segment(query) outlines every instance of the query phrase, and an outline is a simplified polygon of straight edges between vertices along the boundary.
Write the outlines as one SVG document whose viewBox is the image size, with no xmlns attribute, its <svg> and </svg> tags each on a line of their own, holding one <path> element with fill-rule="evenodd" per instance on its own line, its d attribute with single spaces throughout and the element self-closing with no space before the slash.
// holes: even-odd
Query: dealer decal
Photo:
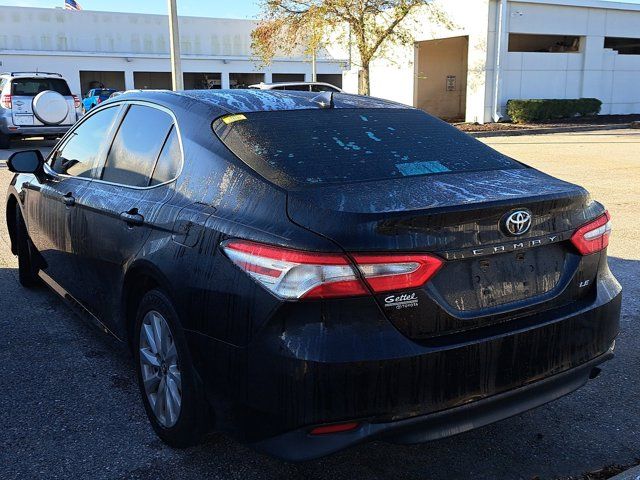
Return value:
<svg viewBox="0 0 640 480">
<path fill-rule="evenodd" d="M 392 307 L 397 309 L 401 309 L 414 307 L 418 307 L 418 300 L 416 292 L 411 294 L 393 295 L 386 296 L 384 300 L 386 309 Z"/>
</svg>

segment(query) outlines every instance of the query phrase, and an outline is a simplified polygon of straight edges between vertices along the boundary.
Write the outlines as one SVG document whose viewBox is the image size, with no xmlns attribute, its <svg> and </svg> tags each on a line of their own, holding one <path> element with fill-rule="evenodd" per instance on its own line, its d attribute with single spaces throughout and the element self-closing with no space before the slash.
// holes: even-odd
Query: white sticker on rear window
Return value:
<svg viewBox="0 0 640 480">
<path fill-rule="evenodd" d="M 396 167 L 403 176 L 413 176 L 434 173 L 450 172 L 450 170 L 438 161 L 430 161 L 426 162 L 417 162 L 396 164 Z"/>
</svg>

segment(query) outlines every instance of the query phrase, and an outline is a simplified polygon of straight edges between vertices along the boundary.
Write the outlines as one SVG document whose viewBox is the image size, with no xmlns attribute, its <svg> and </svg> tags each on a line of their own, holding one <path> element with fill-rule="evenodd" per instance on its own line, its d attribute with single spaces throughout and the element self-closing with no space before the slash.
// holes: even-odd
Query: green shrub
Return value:
<svg viewBox="0 0 640 480">
<path fill-rule="evenodd" d="M 509 100 L 507 103 L 507 112 L 509 116 L 514 123 L 524 123 L 582 116 L 595 115 L 599 113 L 601 108 L 602 102 L 594 98 L 583 98 L 579 99 L 537 99 Z"/>
</svg>

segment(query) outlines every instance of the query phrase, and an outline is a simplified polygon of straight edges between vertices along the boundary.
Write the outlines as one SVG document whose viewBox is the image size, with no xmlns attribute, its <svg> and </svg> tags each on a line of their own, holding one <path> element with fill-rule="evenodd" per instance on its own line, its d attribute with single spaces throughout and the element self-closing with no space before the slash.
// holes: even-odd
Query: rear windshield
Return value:
<svg viewBox="0 0 640 480">
<path fill-rule="evenodd" d="M 214 131 L 225 145 L 238 157 L 263 176 L 277 184 L 294 182 L 298 184 L 341 184 L 415 176 L 503 169 L 513 169 L 525 167 L 439 120 L 417 109 L 334 109 L 317 110 L 267 111 L 222 117 L 213 123 Z"/>
<path fill-rule="evenodd" d="M 21 78 L 12 80 L 12 94 L 16 96 L 34 96 L 41 92 L 48 90 L 52 90 L 57 92 L 64 96 L 70 96 L 71 94 L 67 83 L 64 79 L 50 78 Z"/>
<path fill-rule="evenodd" d="M 102 97 L 107 97 L 111 95 L 111 94 L 116 91 L 112 89 L 104 89 L 100 90 L 94 90 L 94 95 Z"/>
</svg>

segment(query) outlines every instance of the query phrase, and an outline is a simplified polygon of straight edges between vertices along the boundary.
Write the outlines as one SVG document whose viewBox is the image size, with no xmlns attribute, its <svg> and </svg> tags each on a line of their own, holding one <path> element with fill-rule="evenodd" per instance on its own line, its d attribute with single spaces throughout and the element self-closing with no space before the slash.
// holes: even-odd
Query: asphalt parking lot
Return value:
<svg viewBox="0 0 640 480">
<path fill-rule="evenodd" d="M 215 435 L 203 446 L 181 451 L 169 449 L 156 438 L 145 417 L 128 355 L 123 346 L 79 320 L 54 294 L 43 288 L 34 291 L 22 290 L 17 281 L 16 259 L 10 254 L 4 218 L 4 201 L 0 210 L 0 440 L 0 478 L 133 478 L 148 479 L 171 478 L 191 479 L 214 478 L 260 479 L 275 478 L 310 479 L 520 479 L 570 477 L 611 464 L 628 464 L 640 457 L 640 341 L 637 337 L 640 332 L 640 248 L 640 130 L 619 130 L 599 132 L 492 138 L 482 140 L 507 154 L 549 173 L 586 186 L 612 213 L 615 231 L 609 251 L 611 267 L 625 288 L 622 324 L 615 358 L 603 367 L 603 374 L 579 391 L 546 406 L 481 429 L 424 445 L 401 446 L 377 442 L 360 446 L 330 457 L 302 464 L 288 464 L 256 453 L 225 436 Z M 10 151 L 0 150 L 0 191 L 3 195 L 11 176 L 4 163 Z M 52 143 L 30 140 L 16 146 L 48 149 Z"/>
</svg>

